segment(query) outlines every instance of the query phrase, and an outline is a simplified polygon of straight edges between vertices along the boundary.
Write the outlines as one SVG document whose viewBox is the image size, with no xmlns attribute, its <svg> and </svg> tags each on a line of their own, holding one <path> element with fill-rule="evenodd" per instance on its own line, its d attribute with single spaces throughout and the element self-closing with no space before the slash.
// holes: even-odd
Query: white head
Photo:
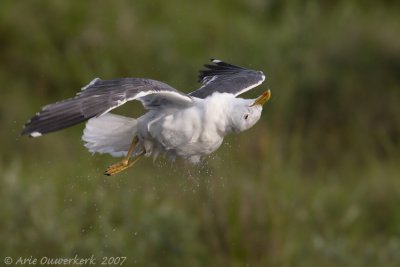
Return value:
<svg viewBox="0 0 400 267">
<path fill-rule="evenodd" d="M 237 98 L 233 107 L 233 110 L 231 114 L 231 119 L 230 123 L 232 127 L 232 132 L 241 132 L 246 130 L 250 128 L 256 124 L 260 120 L 263 105 L 267 102 L 271 95 L 270 90 L 266 90 L 261 96 L 256 99 L 243 99 Z"/>
</svg>

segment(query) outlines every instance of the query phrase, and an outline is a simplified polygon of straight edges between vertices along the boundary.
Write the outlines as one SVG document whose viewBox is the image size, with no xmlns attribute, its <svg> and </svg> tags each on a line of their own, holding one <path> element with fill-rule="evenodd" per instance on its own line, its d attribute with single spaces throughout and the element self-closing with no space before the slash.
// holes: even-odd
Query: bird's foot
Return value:
<svg viewBox="0 0 400 267">
<path fill-rule="evenodd" d="M 129 160 L 124 160 L 122 161 L 112 165 L 107 168 L 104 174 L 108 176 L 111 176 L 123 171 L 124 170 L 131 166 L 133 164 L 130 164 Z"/>
<path fill-rule="evenodd" d="M 110 176 L 111 176 L 123 171 L 128 168 L 132 166 L 140 157 L 144 155 L 144 152 L 143 152 L 140 154 L 135 158 L 131 160 L 126 158 L 120 162 L 119 162 L 108 167 L 104 173 L 105 175 Z"/>
</svg>

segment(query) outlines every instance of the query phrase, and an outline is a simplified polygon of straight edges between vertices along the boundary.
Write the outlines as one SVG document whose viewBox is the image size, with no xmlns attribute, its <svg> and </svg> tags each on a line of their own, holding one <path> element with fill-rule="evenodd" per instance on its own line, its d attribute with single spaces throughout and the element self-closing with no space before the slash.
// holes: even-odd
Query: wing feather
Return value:
<svg viewBox="0 0 400 267">
<path fill-rule="evenodd" d="M 33 137 L 41 136 L 43 134 L 59 130 L 82 122 L 96 116 L 100 116 L 119 106 L 131 100 L 139 100 L 148 109 L 153 109 L 163 107 L 171 104 L 175 106 L 192 104 L 192 98 L 185 94 L 180 92 L 168 85 L 159 81 L 140 78 L 126 78 L 110 80 L 103 80 L 96 78 L 86 86 L 73 98 L 51 104 L 46 106 L 26 123 L 21 133 L 23 135 L 29 135 Z"/>
<path fill-rule="evenodd" d="M 257 71 L 230 64 L 219 60 L 214 59 L 211 61 L 215 64 L 207 64 L 203 66 L 207 69 L 199 71 L 198 81 L 203 85 L 198 89 L 188 95 L 200 98 L 205 98 L 211 95 L 215 92 L 226 93 L 230 93 L 236 96 L 241 94 L 261 84 L 265 80 L 265 76 L 262 71 Z"/>
</svg>

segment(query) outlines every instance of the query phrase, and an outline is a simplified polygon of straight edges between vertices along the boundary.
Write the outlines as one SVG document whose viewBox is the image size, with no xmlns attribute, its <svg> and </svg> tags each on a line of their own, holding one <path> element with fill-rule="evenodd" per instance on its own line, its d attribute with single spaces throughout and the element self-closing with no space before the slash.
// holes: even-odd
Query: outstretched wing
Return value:
<svg viewBox="0 0 400 267">
<path fill-rule="evenodd" d="M 236 96 L 241 94 L 261 84 L 265 80 L 265 76 L 262 71 L 256 71 L 233 65 L 216 59 L 212 59 L 213 65 L 208 64 L 204 65 L 207 69 L 205 70 L 201 70 L 198 79 L 198 81 L 203 85 L 198 89 L 188 95 L 200 98 L 205 98 L 211 95 L 215 92 L 226 93 L 230 93 Z"/>
<path fill-rule="evenodd" d="M 33 137 L 37 137 L 43 134 L 59 130 L 79 123 L 87 120 L 93 117 L 102 115 L 119 106 L 131 100 L 140 100 L 146 109 L 153 109 L 172 104 L 176 106 L 192 104 L 192 99 L 187 95 L 178 91 L 167 84 L 154 80 L 138 78 L 126 78 L 110 80 L 103 80 L 96 78 L 86 86 L 73 98 L 52 104 L 46 106 L 26 123 L 21 134 Z"/>
</svg>

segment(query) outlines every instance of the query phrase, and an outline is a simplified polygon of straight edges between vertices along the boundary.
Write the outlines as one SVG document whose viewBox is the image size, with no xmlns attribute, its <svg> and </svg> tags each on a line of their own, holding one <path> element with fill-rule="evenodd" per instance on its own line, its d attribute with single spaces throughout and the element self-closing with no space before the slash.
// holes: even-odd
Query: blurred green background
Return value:
<svg viewBox="0 0 400 267">
<path fill-rule="evenodd" d="M 94 254 L 99 262 L 103 256 L 127 256 L 126 266 L 400 266 L 400 6 L 398 1 L 284 1 L 272 0 L 162 1 L 0 1 L 0 8 L 0 147 L 1 186 L 0 225 L 1 262 L 5 256 L 62 257 L 87 257 Z M 200 86 L 196 83 L 197 71 L 212 57 L 263 71 L 268 75 L 266 83 L 243 97 L 256 97 L 268 86 L 272 91 L 272 100 L 265 106 L 261 121 L 249 131 L 228 137 L 220 149 L 197 168 L 181 162 L 172 165 L 169 161 L 144 159 L 127 171 L 115 177 L 103 177 L 104 169 L 118 160 L 107 155 L 90 155 L 79 141 L 84 124 L 36 139 L 18 136 L 23 124 L 44 105 L 73 95 L 94 78 L 145 77 L 161 80 L 187 93 Z M 121 112 L 138 117 L 144 111 L 139 103 L 129 103 Z"/>
</svg>

